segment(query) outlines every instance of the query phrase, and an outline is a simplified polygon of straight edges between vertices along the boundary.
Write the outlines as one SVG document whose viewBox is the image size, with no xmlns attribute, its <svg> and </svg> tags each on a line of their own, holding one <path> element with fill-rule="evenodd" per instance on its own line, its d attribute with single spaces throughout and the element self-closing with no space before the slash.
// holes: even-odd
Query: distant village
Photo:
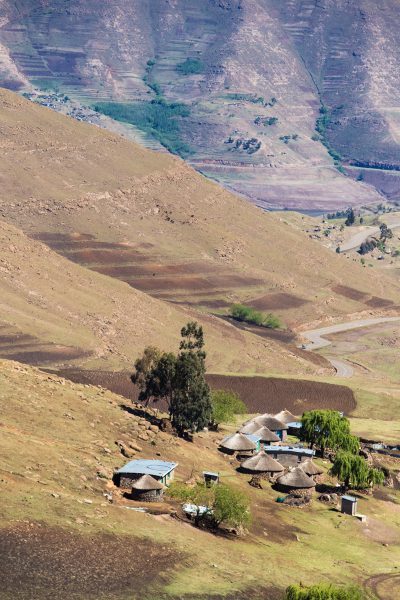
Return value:
<svg viewBox="0 0 400 600">
<path fill-rule="evenodd" d="M 357 514 L 357 498 L 347 494 L 339 483 L 328 485 L 324 483 L 327 468 L 322 466 L 322 461 L 315 462 L 316 451 L 305 446 L 298 438 L 302 425 L 301 420 L 286 409 L 276 414 L 262 414 L 245 421 L 237 431 L 226 436 L 219 442 L 218 451 L 228 459 L 230 466 L 240 474 L 247 475 L 250 486 L 260 489 L 266 484 L 271 486 L 277 493 L 276 502 L 287 506 L 301 507 L 308 505 L 316 494 L 320 501 L 334 506 L 343 513 L 355 516 L 365 522 L 366 516 Z M 133 510 L 152 511 L 152 504 L 170 500 L 169 487 L 174 484 L 176 470 L 179 474 L 179 463 L 156 459 L 137 459 L 129 461 L 114 473 L 113 481 L 125 499 L 131 502 Z M 223 478 L 218 472 L 203 470 L 201 481 L 193 479 L 184 484 L 190 489 L 197 485 L 209 488 L 223 483 Z M 191 521 L 195 515 L 205 515 L 213 510 L 205 505 L 197 505 L 192 502 L 182 502 L 182 516 Z"/>
</svg>

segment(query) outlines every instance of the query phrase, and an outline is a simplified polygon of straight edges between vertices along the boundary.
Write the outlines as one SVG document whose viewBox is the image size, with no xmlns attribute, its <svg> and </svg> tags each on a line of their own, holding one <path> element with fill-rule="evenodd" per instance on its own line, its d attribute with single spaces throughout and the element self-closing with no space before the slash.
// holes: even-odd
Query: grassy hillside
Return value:
<svg viewBox="0 0 400 600">
<path fill-rule="evenodd" d="M 237 473 L 233 463 L 217 451 L 217 443 L 226 432 L 200 434 L 192 444 L 148 428 L 150 423 L 126 408 L 126 400 L 100 388 L 75 384 L 14 362 L 0 361 L 0 380 L 2 412 L 0 428 L 0 499 L 2 508 L 0 520 L 0 597 L 5 600 L 31 598 L 33 589 L 36 600 L 105 598 L 109 600 L 186 598 L 190 600 L 229 598 L 280 598 L 282 588 L 293 582 L 311 583 L 326 580 L 342 583 L 354 582 L 379 591 L 381 600 L 392 600 L 398 592 L 397 567 L 400 561 L 398 491 L 390 489 L 359 499 L 359 511 L 369 516 L 366 524 L 340 514 L 318 501 L 301 510 L 280 505 L 275 502 L 277 495 L 267 483 L 262 490 L 249 487 L 247 475 Z M 113 470 L 126 462 L 116 443 L 140 445 L 141 450 L 132 451 L 132 457 L 155 458 L 160 452 L 162 459 L 178 461 L 177 479 L 185 481 L 207 469 L 219 471 L 221 479 L 248 493 L 254 521 L 247 536 L 237 539 L 214 536 L 168 516 L 174 504 L 157 505 L 154 516 L 125 509 L 134 505 L 118 493 L 109 480 Z M 103 494 L 113 492 L 113 503 L 109 503 Z"/>
<path fill-rule="evenodd" d="M 29 363 L 51 366 L 79 365 L 87 368 L 130 369 L 134 360 L 147 345 L 155 345 L 165 350 L 178 349 L 180 328 L 189 320 L 197 319 L 204 325 L 208 354 L 208 366 L 211 371 L 284 372 L 311 374 L 323 371 L 321 367 L 296 354 L 282 344 L 241 331 L 220 319 L 188 309 L 180 308 L 153 298 L 114 278 L 107 277 L 74 264 L 54 252 L 42 243 L 29 239 L 20 230 L 0 222 L 1 282 L 0 355 Z"/>
<path fill-rule="evenodd" d="M 0 209 L 3 219 L 42 239 L 59 252 L 76 261 L 106 274 L 121 278 L 135 287 L 160 298 L 213 309 L 225 307 L 238 300 L 256 305 L 259 310 L 276 312 L 290 326 L 298 326 L 365 312 L 380 312 L 379 298 L 387 298 L 394 308 L 399 302 L 399 285 L 381 275 L 373 276 L 350 259 L 334 254 L 316 243 L 285 221 L 284 214 L 268 214 L 224 190 L 195 172 L 180 160 L 168 155 L 155 154 L 117 136 L 67 118 L 26 101 L 7 91 L 1 91 L 0 98 L 3 155 L 0 194 Z M 364 294 L 349 293 L 355 288 Z"/>
</svg>

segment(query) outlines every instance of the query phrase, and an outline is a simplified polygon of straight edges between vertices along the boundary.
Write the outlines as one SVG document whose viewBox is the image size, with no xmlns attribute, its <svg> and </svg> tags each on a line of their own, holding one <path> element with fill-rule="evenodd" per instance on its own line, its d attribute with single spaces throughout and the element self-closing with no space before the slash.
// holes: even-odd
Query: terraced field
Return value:
<svg viewBox="0 0 400 600">
<path fill-rule="evenodd" d="M 174 152 L 185 147 L 185 157 L 198 170 L 265 207 L 304 207 L 317 210 L 381 201 L 375 189 L 340 173 L 315 130 L 321 104 L 325 102 L 331 111 L 331 144 L 341 146 L 349 127 L 341 125 L 349 111 L 335 106 L 350 99 L 349 109 L 357 115 L 349 123 L 365 147 L 367 126 L 377 124 L 374 130 L 380 139 L 386 133 L 384 119 L 395 123 L 395 111 L 389 111 L 389 99 L 395 96 L 395 85 L 391 86 L 383 118 L 376 103 L 359 116 L 356 105 L 360 98 L 360 92 L 349 93 L 354 78 L 361 88 L 370 76 L 371 65 L 354 54 L 351 40 L 358 39 L 357 49 L 367 39 L 374 39 L 370 28 L 359 15 L 358 6 L 339 9 L 330 4 L 324 12 L 314 3 L 292 1 L 278 4 L 275 0 L 179 1 L 172 4 L 163 1 L 119 0 L 111 4 L 77 0 L 54 2 L 21 0 L 16 4 L 7 0 L 0 7 L 0 42 L 6 56 L 0 64 L 0 83 L 23 89 L 56 90 L 85 105 L 111 101 L 115 111 L 121 102 L 142 107 L 145 113 L 153 103 L 162 100 L 164 107 L 183 102 L 189 114 L 178 120 L 179 130 Z M 147 119 L 141 118 L 125 129 L 126 135 L 151 147 L 160 147 L 160 123 L 150 128 Z M 371 0 L 358 0 L 356 4 L 372 6 Z M 391 139 L 386 146 L 396 148 L 396 143 Z M 360 155 L 356 146 L 350 158 Z M 392 76 L 396 82 L 397 72 L 393 67 Z M 375 10 L 373 17 L 377 23 L 379 16 Z M 388 17 L 394 12 L 389 5 Z M 319 31 L 325 43 L 320 44 Z"/>
</svg>

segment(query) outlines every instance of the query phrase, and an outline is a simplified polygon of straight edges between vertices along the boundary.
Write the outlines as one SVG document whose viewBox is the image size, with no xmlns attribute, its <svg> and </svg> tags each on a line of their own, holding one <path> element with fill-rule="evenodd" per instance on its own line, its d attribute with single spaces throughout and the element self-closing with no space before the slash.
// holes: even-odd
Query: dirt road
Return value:
<svg viewBox="0 0 400 600">
<path fill-rule="evenodd" d="M 345 242 L 340 245 L 340 252 L 342 253 L 347 252 L 354 249 L 358 249 L 361 244 L 370 236 L 377 236 L 380 232 L 379 227 L 370 226 L 366 226 L 363 230 L 356 233 L 352 236 Z M 395 223 L 388 225 L 390 229 L 394 229 L 400 227 L 400 222 L 395 222 Z"/>
<path fill-rule="evenodd" d="M 367 327 L 378 324 L 396 321 L 400 321 L 400 317 L 379 317 L 381 318 L 369 319 L 364 319 L 356 321 L 353 321 L 302 332 L 302 336 L 310 343 L 305 343 L 305 350 L 312 351 L 329 346 L 332 342 L 324 337 L 331 334 L 338 333 L 354 329 Z M 326 357 L 335 369 L 337 377 L 350 378 L 354 373 L 354 369 L 348 362 L 327 357 Z"/>
</svg>

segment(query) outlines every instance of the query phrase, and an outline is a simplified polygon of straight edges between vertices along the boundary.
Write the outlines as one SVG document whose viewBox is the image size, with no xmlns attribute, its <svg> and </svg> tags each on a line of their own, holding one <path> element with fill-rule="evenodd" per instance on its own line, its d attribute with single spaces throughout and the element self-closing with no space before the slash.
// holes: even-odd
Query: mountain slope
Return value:
<svg viewBox="0 0 400 600">
<path fill-rule="evenodd" d="M 284 215 L 267 213 L 236 197 L 199 175 L 177 158 L 151 152 L 95 127 L 80 123 L 33 104 L 7 91 L 2 91 L 0 109 L 3 134 L 1 140 L 3 156 L 0 178 L 0 214 L 4 220 L 41 239 L 72 260 L 125 280 L 135 287 L 158 297 L 187 304 L 221 308 L 236 300 L 249 301 L 264 310 L 276 312 L 292 327 L 365 311 L 372 312 L 400 302 L 399 286 L 382 275 L 376 275 L 351 260 L 323 248 L 285 221 Z"/>
<path fill-rule="evenodd" d="M 4 220 L 41 239 L 68 258 L 106 274 L 121 278 L 135 287 L 160 298 L 212 308 L 225 306 L 237 300 L 250 302 L 263 310 L 277 312 L 291 327 L 364 312 L 375 312 L 399 304 L 399 285 L 370 271 L 351 260 L 323 248 L 285 221 L 284 215 L 267 213 L 238 198 L 196 173 L 182 161 L 169 155 L 150 152 L 113 134 L 62 116 L 27 101 L 8 91 L 0 91 L 2 169 L 0 176 L 0 214 Z"/>
<path fill-rule="evenodd" d="M 369 589 L 371 578 L 379 572 L 379 565 L 387 565 L 389 550 L 394 585 L 381 595 L 382 600 L 397 598 L 396 569 L 400 558 L 399 537 L 398 490 L 385 488 L 369 495 L 359 495 L 359 509 L 370 516 L 367 527 L 355 519 L 343 517 L 329 506 L 315 500 L 303 510 L 290 510 L 276 504 L 277 492 L 265 481 L 262 491 L 249 485 L 249 475 L 239 473 L 234 463 L 217 450 L 221 437 L 234 430 L 233 426 L 218 432 L 203 432 L 190 443 L 160 431 L 153 425 L 155 416 L 127 405 L 126 399 L 98 387 L 78 385 L 18 363 L 0 360 L 0 398 L 2 409 L 0 428 L 0 498 L 2 509 L 0 525 L 0 575 L 2 599 L 77 600 L 103 597 L 112 600 L 163 598 L 169 600 L 231 597 L 255 600 L 259 597 L 280 600 L 287 585 L 301 580 L 305 585 L 325 580 L 340 584 L 356 583 Z M 201 480 L 204 468 L 220 473 L 221 480 L 241 491 L 249 498 L 253 520 L 248 534 L 240 538 L 215 535 L 182 521 L 179 505 L 168 500 L 148 508 L 148 514 L 131 509 L 140 507 L 111 484 L 112 472 L 127 462 L 120 450 L 121 445 L 136 458 L 157 458 L 177 462 L 176 477 L 178 481 Z M 352 568 L 343 569 L 344 562 Z"/>
<path fill-rule="evenodd" d="M 398 168 L 398 105 L 399 73 L 396 67 L 399 49 L 396 34 L 398 0 L 387 0 L 381 8 L 371 0 L 313 2 L 262 0 L 177 0 L 171 1 L 115 0 L 109 4 L 87 1 L 5 0 L 0 7 L 0 83 L 29 90 L 31 83 L 39 89 L 56 90 L 87 105 L 107 101 L 116 102 L 110 114 L 115 114 L 120 101 L 141 107 L 132 122 L 139 128 L 130 135 L 154 146 L 154 134 L 167 146 L 183 151 L 196 168 L 263 206 L 296 207 L 324 209 L 380 201 L 381 197 L 373 188 L 340 174 L 322 141 L 313 139 L 320 108 L 326 105 L 330 115 L 325 139 L 347 162 L 385 166 L 392 170 L 366 171 L 364 179 L 398 197 L 400 180 L 393 169 Z M 155 127 L 150 134 L 146 115 L 155 108 L 150 102 L 165 99 L 164 110 L 176 101 L 185 103 L 187 115 L 177 117 L 173 132 Z"/>
<path fill-rule="evenodd" d="M 115 279 L 90 271 L 68 261 L 41 243 L 30 239 L 12 226 L 0 222 L 1 279 L 0 284 L 1 308 L 0 335 L 0 355 L 24 362 L 55 367 L 68 366 L 107 369 L 131 369 L 133 362 L 147 345 L 155 345 L 164 350 L 178 350 L 180 329 L 189 320 L 198 319 L 204 326 L 208 355 L 208 367 L 210 371 L 253 372 L 289 372 L 301 374 L 312 374 L 322 370 L 314 364 L 282 344 L 241 331 L 217 318 L 174 306 L 150 297 Z"/>
</svg>

